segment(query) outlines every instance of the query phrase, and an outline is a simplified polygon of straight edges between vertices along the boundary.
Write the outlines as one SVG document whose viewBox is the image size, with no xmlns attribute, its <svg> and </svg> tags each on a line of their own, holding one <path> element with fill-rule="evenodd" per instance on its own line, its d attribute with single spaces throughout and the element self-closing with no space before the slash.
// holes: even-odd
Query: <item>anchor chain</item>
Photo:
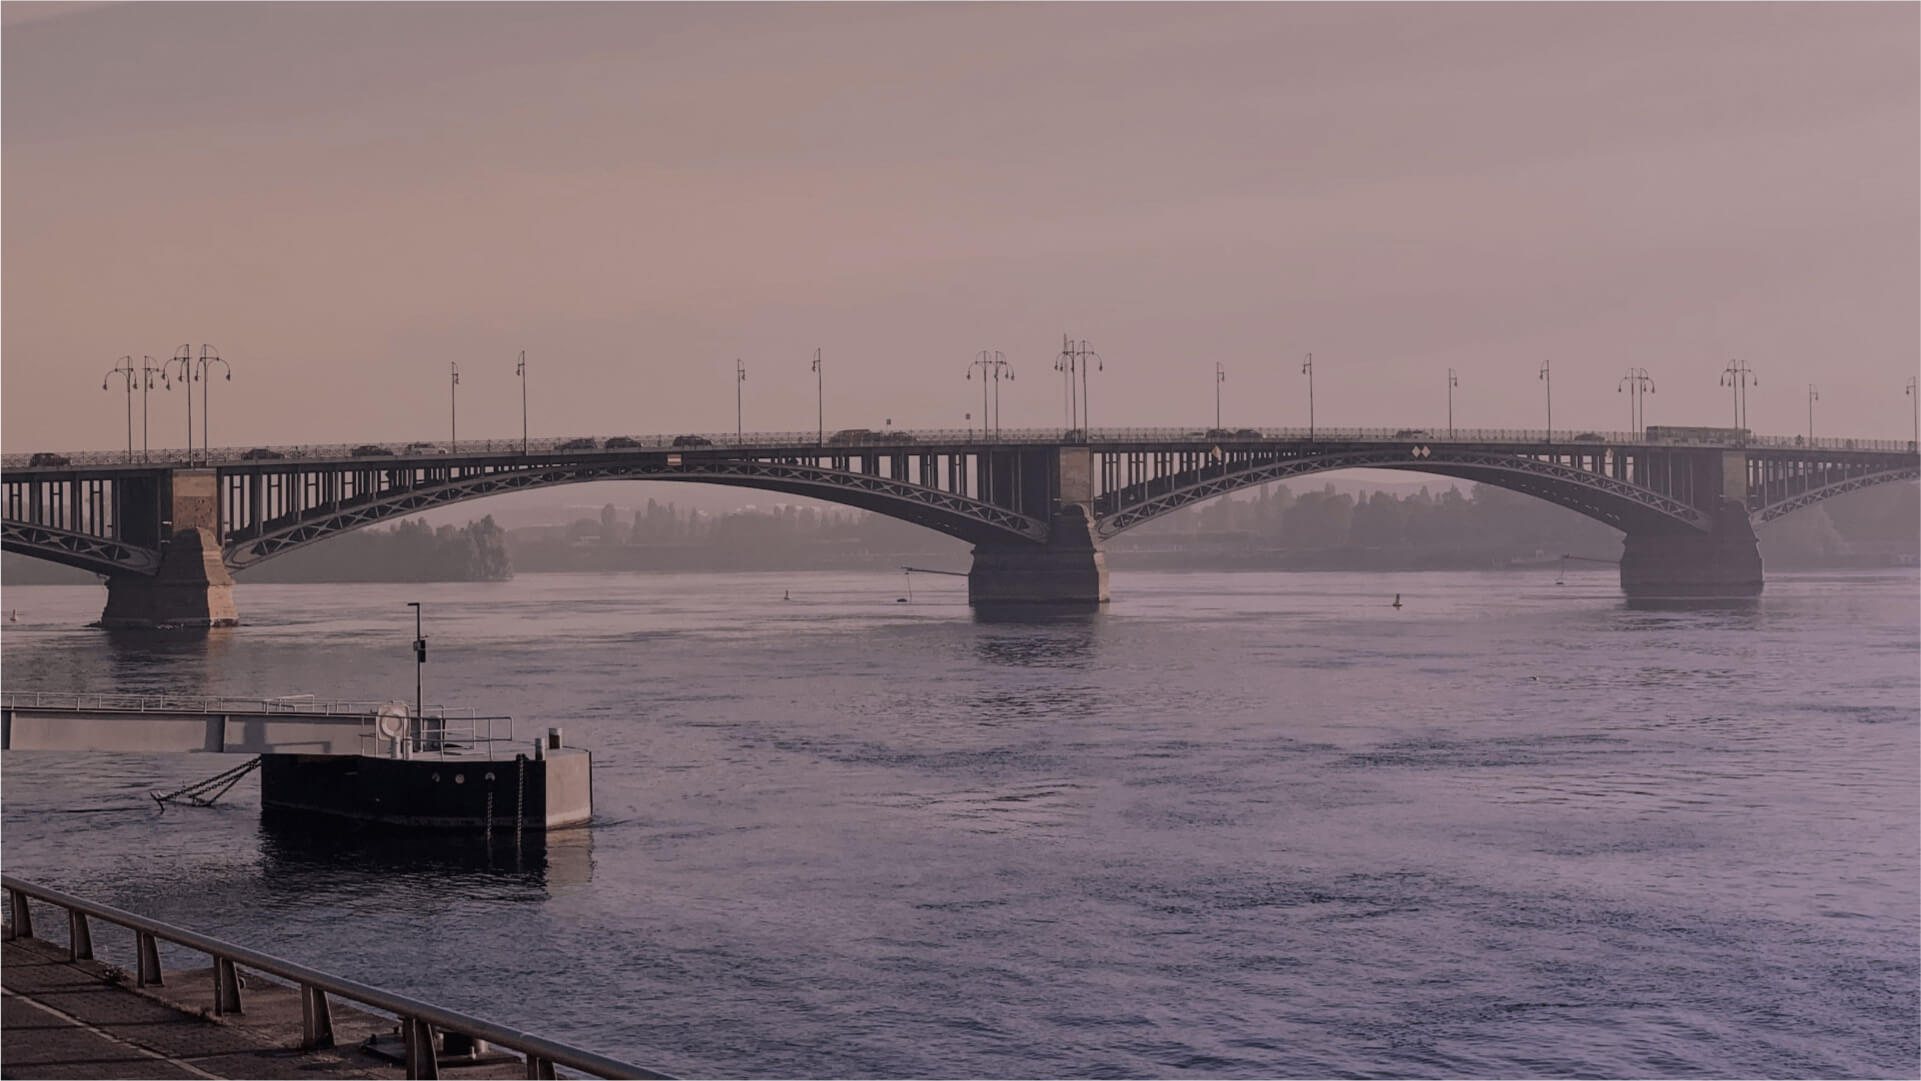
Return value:
<svg viewBox="0 0 1921 1081">
<path fill-rule="evenodd" d="M 210 807 L 248 773 L 260 766 L 263 757 L 257 756 L 248 762 L 201 781 L 183 787 L 170 793 L 149 792 L 150 797 L 164 810 L 169 802 L 182 802 L 201 807 Z"/>
</svg>

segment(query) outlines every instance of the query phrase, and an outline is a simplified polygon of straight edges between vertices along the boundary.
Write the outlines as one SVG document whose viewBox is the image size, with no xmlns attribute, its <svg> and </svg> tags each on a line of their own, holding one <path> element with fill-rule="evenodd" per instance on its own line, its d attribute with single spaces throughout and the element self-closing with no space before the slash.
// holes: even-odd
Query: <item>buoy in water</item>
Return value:
<svg viewBox="0 0 1921 1081">
<path fill-rule="evenodd" d="M 1402 608 L 1403 604 L 1401 599 L 1401 595 L 1397 593 L 1392 603 L 1391 607 L 1398 609 Z"/>
<path fill-rule="evenodd" d="M 787 590 L 783 590 L 783 601 L 790 601 L 791 599 L 790 592 Z"/>
</svg>

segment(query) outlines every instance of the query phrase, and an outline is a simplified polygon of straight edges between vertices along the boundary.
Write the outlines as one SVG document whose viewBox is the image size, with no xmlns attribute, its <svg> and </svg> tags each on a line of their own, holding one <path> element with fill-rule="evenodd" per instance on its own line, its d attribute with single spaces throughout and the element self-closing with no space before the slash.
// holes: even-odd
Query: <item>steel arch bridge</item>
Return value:
<svg viewBox="0 0 1921 1081">
<path fill-rule="evenodd" d="M 458 453 L 427 446 L 291 447 L 163 453 L 151 464 L 127 463 L 115 454 L 11 456 L 4 462 L 4 549 L 114 576 L 156 574 L 169 531 L 196 525 L 209 530 L 226 567 L 241 571 L 299 547 L 385 520 L 504 492 L 613 479 L 676 481 L 748 487 L 823 500 L 906 520 L 981 546 L 1045 548 L 1056 541 L 1056 517 L 1065 506 L 1086 506 L 1096 542 L 1208 498 L 1286 478 L 1350 468 L 1408 470 L 1488 484 L 1541 498 L 1638 536 L 1706 534 L 1730 500 L 1759 524 L 1848 491 L 1921 477 L 1921 461 L 1910 443 L 1743 438 L 1723 443 L 1648 438 L 1637 433 L 1583 433 L 1570 439 L 1543 432 L 1463 431 L 1449 438 L 1415 430 L 1018 431 L 990 441 L 977 432 L 852 432 L 693 437 L 614 440 L 612 448 L 590 438 L 465 444 Z"/>
</svg>

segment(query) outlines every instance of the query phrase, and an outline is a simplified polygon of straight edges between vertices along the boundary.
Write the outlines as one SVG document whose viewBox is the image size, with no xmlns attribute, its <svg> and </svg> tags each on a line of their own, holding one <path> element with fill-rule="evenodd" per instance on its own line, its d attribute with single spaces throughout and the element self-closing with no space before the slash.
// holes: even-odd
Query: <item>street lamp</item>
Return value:
<svg viewBox="0 0 1921 1081">
<path fill-rule="evenodd" d="M 102 386 L 103 391 L 109 389 L 111 375 L 122 374 L 126 390 L 127 460 L 130 465 L 134 460 L 132 438 L 131 395 L 137 372 L 133 366 L 131 355 L 120 357 L 118 364 L 106 373 Z"/>
<path fill-rule="evenodd" d="M 983 414 L 982 439 L 989 439 L 990 424 L 995 440 L 999 435 L 999 383 L 1003 376 L 1011 381 L 1014 377 L 1009 363 L 1000 350 L 981 350 L 969 364 L 966 376 L 971 382 L 972 372 L 976 367 L 982 371 Z M 992 386 L 992 405 L 990 411 L 989 402 L 990 382 Z"/>
<path fill-rule="evenodd" d="M 817 374 L 817 407 L 818 445 L 824 446 L 824 379 L 821 348 L 817 347 L 812 363 L 812 371 Z"/>
<path fill-rule="evenodd" d="M 1808 425 L 1809 429 L 1808 442 L 1810 448 L 1814 442 L 1814 403 L 1819 400 L 1818 390 L 1814 384 L 1809 384 L 1808 393 Z"/>
<path fill-rule="evenodd" d="M 1104 371 L 1104 361 L 1098 353 L 1092 350 L 1084 339 L 1076 343 L 1064 334 L 1062 351 L 1054 367 L 1066 374 L 1070 403 L 1070 429 L 1080 429 L 1083 441 L 1091 427 L 1088 402 L 1088 377 L 1090 364 Z M 1076 402 L 1073 396 L 1075 371 L 1080 377 L 1079 398 Z"/>
<path fill-rule="evenodd" d="M 1215 364 L 1215 373 L 1216 421 L 1215 428 L 1220 429 L 1222 425 L 1221 418 L 1221 386 L 1225 381 L 1224 364 L 1218 360 Z"/>
<path fill-rule="evenodd" d="M 1911 449 L 1921 446 L 1921 390 L 1918 390 L 1917 377 L 1911 376 L 1905 385 L 1905 392 L 1911 399 L 1911 404 L 1914 414 L 1914 438 L 1911 442 Z"/>
<path fill-rule="evenodd" d="M 1312 352 L 1306 354 L 1306 358 L 1302 368 L 1302 373 L 1307 376 L 1309 391 L 1309 412 L 1310 416 L 1309 435 L 1309 440 L 1313 441 L 1315 437 L 1314 403 L 1313 361 Z"/>
<path fill-rule="evenodd" d="M 1546 383 L 1547 429 L 1545 442 L 1552 444 L 1551 371 L 1551 360 L 1543 360 L 1537 377 Z"/>
<path fill-rule="evenodd" d="M 744 441 L 742 419 L 742 389 L 746 376 L 743 360 L 736 358 L 737 436 L 736 445 L 740 446 Z"/>
<path fill-rule="evenodd" d="M 1758 379 L 1753 377 L 1752 371 L 1744 360 L 1730 360 L 1721 377 L 1721 385 L 1732 387 L 1735 410 L 1735 429 L 1745 431 L 1747 427 L 1747 413 L 1745 401 L 1746 389 L 1750 384 L 1758 386 Z"/>
<path fill-rule="evenodd" d="M 527 370 L 526 351 L 521 349 L 516 370 L 522 384 L 523 414 L 523 439 L 522 454 L 526 455 L 528 451 L 527 396 Z"/>
<path fill-rule="evenodd" d="M 1447 371 L 1447 397 L 1448 419 L 1448 431 L 1450 440 L 1454 435 L 1454 425 L 1452 407 L 1453 390 L 1458 386 L 1458 379 L 1454 369 L 1450 367 Z"/>
<path fill-rule="evenodd" d="M 457 388 L 460 383 L 460 376 L 457 361 L 450 361 L 450 437 L 449 454 L 457 454 Z"/>
<path fill-rule="evenodd" d="M 191 467 L 193 460 L 191 436 L 192 425 L 191 386 L 193 371 L 193 358 L 190 344 L 181 346 L 178 351 L 161 365 L 163 377 L 164 389 L 171 390 L 171 381 L 167 377 L 173 367 L 177 365 L 180 370 L 180 377 L 187 390 L 186 396 L 187 429 L 186 464 Z"/>
<path fill-rule="evenodd" d="M 231 381 L 231 369 L 212 346 L 203 344 L 198 361 L 198 375 L 203 391 L 203 408 L 202 412 L 203 428 L 202 451 L 204 456 L 210 451 L 209 432 L 210 411 L 208 397 L 208 370 L 211 364 L 219 364 L 225 371 L 225 381 Z"/>
<path fill-rule="evenodd" d="M 1645 426 L 1645 414 L 1644 395 L 1655 391 L 1655 386 L 1647 370 L 1641 367 L 1631 367 L 1617 384 L 1617 394 L 1624 390 L 1629 393 L 1631 424 L 1631 430 L 1638 435 L 1642 434 Z"/>
</svg>

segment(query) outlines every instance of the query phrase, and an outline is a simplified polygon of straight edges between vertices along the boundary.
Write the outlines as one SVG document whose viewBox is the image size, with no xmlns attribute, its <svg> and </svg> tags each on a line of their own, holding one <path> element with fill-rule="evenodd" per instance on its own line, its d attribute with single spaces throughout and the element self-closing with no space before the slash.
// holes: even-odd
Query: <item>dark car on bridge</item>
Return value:
<svg viewBox="0 0 1921 1081">
<path fill-rule="evenodd" d="M 50 466 L 63 466 L 71 464 L 70 459 L 66 456 L 51 452 L 37 452 L 31 456 L 29 465 L 33 467 Z"/>
<path fill-rule="evenodd" d="M 1422 429 L 1403 429 L 1396 432 L 1394 436 L 1395 439 L 1421 439 L 1430 438 L 1429 431 Z"/>
<path fill-rule="evenodd" d="M 367 444 L 354 447 L 350 453 L 352 457 L 394 456 L 394 452 L 390 449 L 380 445 Z"/>
<path fill-rule="evenodd" d="M 827 440 L 827 445 L 838 446 L 855 445 L 879 440 L 879 434 L 871 429 L 859 428 L 849 428 L 838 431 Z"/>
<path fill-rule="evenodd" d="M 258 447 L 246 451 L 242 456 L 243 460 L 272 460 L 283 459 L 287 456 L 279 451 L 270 448 Z"/>
<path fill-rule="evenodd" d="M 595 439 L 587 437 L 572 439 L 558 445 L 556 449 L 562 451 L 594 450 L 599 448 Z"/>
<path fill-rule="evenodd" d="M 675 447 L 699 447 L 712 445 L 712 441 L 702 436 L 689 434 L 675 437 L 671 444 Z"/>
<path fill-rule="evenodd" d="M 641 442 L 631 437 L 623 436 L 616 436 L 607 440 L 604 448 L 609 450 L 638 448 L 642 446 Z"/>
<path fill-rule="evenodd" d="M 1598 433 L 1590 432 L 1585 432 L 1571 436 L 1571 441 L 1582 442 L 1605 442 L 1605 438 Z"/>
</svg>

